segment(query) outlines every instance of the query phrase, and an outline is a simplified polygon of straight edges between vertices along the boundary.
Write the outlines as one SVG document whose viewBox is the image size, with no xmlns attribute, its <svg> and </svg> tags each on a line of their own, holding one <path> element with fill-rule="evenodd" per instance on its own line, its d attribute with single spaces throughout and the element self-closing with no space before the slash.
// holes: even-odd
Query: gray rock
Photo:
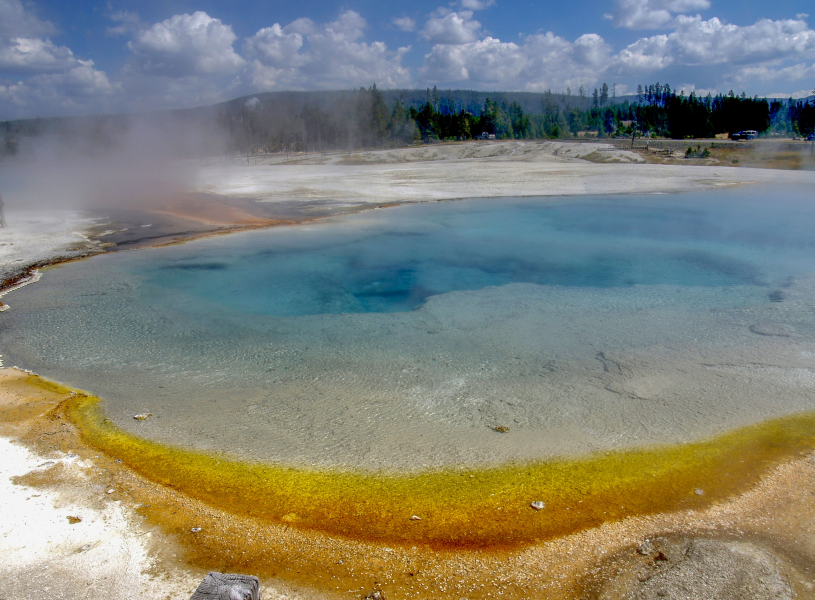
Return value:
<svg viewBox="0 0 815 600">
<path fill-rule="evenodd" d="M 253 576 L 237 574 L 226 574 L 215 572 L 209 572 L 190 599 L 191 600 L 262 600 L 258 578 Z"/>
<path fill-rule="evenodd" d="M 545 508 L 545 503 L 541 501 L 535 501 L 531 502 L 530 506 L 536 510 L 541 510 Z"/>
<path fill-rule="evenodd" d="M 695 600 L 713 598 L 720 600 L 792 600 L 793 594 L 784 572 L 786 568 L 784 560 L 767 549 L 748 542 L 698 539 L 674 541 L 658 538 L 641 544 L 635 553 L 620 553 L 620 561 L 614 562 L 616 575 L 605 579 L 591 596 L 603 600 L 618 600 L 622 598 L 633 600 L 654 600 L 667 597 L 676 600 Z"/>
</svg>

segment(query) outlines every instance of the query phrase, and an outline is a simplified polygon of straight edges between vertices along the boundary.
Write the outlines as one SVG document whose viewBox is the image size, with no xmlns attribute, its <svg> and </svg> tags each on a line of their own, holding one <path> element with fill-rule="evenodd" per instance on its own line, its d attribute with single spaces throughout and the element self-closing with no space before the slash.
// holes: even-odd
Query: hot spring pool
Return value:
<svg viewBox="0 0 815 600">
<path fill-rule="evenodd" d="M 158 441 L 294 465 L 348 465 L 369 468 L 418 468 L 451 464 L 487 464 L 702 438 L 730 428 L 815 407 L 815 206 L 806 187 L 734 189 L 678 195 L 473 200 L 405 206 L 302 225 L 204 239 L 177 246 L 105 255 L 46 270 L 40 282 L 9 295 L 10 311 L 0 314 L 0 349 L 5 361 L 102 396 L 108 416 L 123 428 Z M 131 417 L 145 411 L 154 415 L 142 423 Z"/>
</svg>

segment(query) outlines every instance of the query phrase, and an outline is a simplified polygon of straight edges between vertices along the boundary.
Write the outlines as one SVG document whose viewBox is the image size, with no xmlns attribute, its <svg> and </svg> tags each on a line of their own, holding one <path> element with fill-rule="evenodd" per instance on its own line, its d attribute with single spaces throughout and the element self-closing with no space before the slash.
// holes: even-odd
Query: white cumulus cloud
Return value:
<svg viewBox="0 0 815 600">
<path fill-rule="evenodd" d="M 802 20 L 761 20 L 751 26 L 741 26 L 724 23 L 717 18 L 703 20 L 699 17 L 679 16 L 675 30 L 669 34 L 643 38 L 630 45 L 620 53 L 619 62 L 633 72 L 659 69 L 675 64 L 693 66 L 761 64 L 815 56 L 815 32 Z"/>
<path fill-rule="evenodd" d="M 244 42 L 244 53 L 253 61 L 249 70 L 249 85 L 258 90 L 285 89 L 314 89 L 347 88 L 376 82 L 380 87 L 405 87 L 411 84 L 410 70 L 402 65 L 402 58 L 410 48 L 399 48 L 395 52 L 389 51 L 385 43 L 377 41 L 368 43 L 362 40 L 367 23 L 356 11 L 346 10 L 333 22 L 317 24 L 307 19 L 300 19 L 284 27 L 277 24 L 262 29 Z"/>
<path fill-rule="evenodd" d="M 657 80 L 674 84 L 677 89 L 708 91 L 746 90 L 749 94 L 811 89 L 815 71 L 815 34 L 803 12 L 790 19 L 763 19 L 749 25 L 730 24 L 716 17 L 704 18 L 697 13 L 710 8 L 710 0 L 615 0 L 611 25 L 633 29 L 662 28 L 615 49 L 596 32 L 569 39 L 544 31 L 506 41 L 491 35 L 474 14 L 493 5 L 495 0 L 455 0 L 429 14 L 421 25 L 408 15 L 391 18 L 395 29 L 414 32 L 431 46 L 420 68 L 404 66 L 409 47 L 390 49 L 385 42 L 366 39 L 368 24 L 360 14 L 347 8 L 329 23 L 305 18 L 261 27 L 235 50 L 237 38 L 231 26 L 203 12 L 179 14 L 157 23 L 144 23 L 135 12 L 108 10 L 108 35 L 129 36 L 130 57 L 114 78 L 96 68 L 93 61 L 54 41 L 59 32 L 55 25 L 38 17 L 28 0 L 0 0 L 0 118 L 112 110 L 167 108 L 212 103 L 244 94 L 287 89 L 345 89 L 376 83 L 381 89 L 431 85 L 479 89 L 575 91 L 582 85 L 590 90 L 604 82 L 618 84 L 618 92 Z"/>
<path fill-rule="evenodd" d="M 94 68 L 93 61 L 76 60 L 70 67 L 60 72 L 39 74 L 6 86 L 0 85 L 0 99 L 13 106 L 17 110 L 9 112 L 9 116 L 14 116 L 18 110 L 20 117 L 30 113 L 47 115 L 105 110 L 106 101 L 118 89 L 117 85 L 110 82 L 105 73 Z"/>
<path fill-rule="evenodd" d="M 406 16 L 404 17 L 396 17 L 391 19 L 391 23 L 395 26 L 402 31 L 410 32 L 415 30 L 416 25 L 416 21 L 412 18 Z"/>
<path fill-rule="evenodd" d="M 623 27 L 633 29 L 660 28 L 669 24 L 675 15 L 708 9 L 710 5 L 710 0 L 615 0 L 615 9 L 613 13 L 606 16 L 615 27 Z"/>
<path fill-rule="evenodd" d="M 597 34 L 585 34 L 573 42 L 549 32 L 528 36 L 519 44 L 501 41 L 491 37 L 475 42 L 464 44 L 437 44 L 426 57 L 421 72 L 430 82 L 448 83 L 465 87 L 543 91 L 547 89 L 560 90 L 570 87 L 577 89 L 580 85 L 594 82 L 608 67 L 611 61 L 611 47 Z"/>
<path fill-rule="evenodd" d="M 72 67 L 76 64 L 76 60 L 71 50 L 64 46 L 56 46 L 50 39 L 34 38 L 12 38 L 7 40 L 0 47 L 0 70 L 8 72 L 29 74 L 34 73 L 63 71 Z"/>
<path fill-rule="evenodd" d="M 476 10 L 483 10 L 495 4 L 495 0 L 460 0 L 460 4 L 461 8 L 475 11 Z"/>
<path fill-rule="evenodd" d="M 550 32 L 522 37 L 519 42 L 506 42 L 490 37 L 464 43 L 436 43 L 425 57 L 420 73 L 427 82 L 440 85 L 481 89 L 547 90 L 563 91 L 568 87 L 575 91 L 581 84 L 592 88 L 604 81 L 632 85 L 657 80 L 682 83 L 688 89 L 754 89 L 779 83 L 811 79 L 815 70 L 815 33 L 803 19 L 774 20 L 764 19 L 747 26 L 728 24 L 716 18 L 705 20 L 698 16 L 679 15 L 673 18 L 671 32 L 642 38 L 617 52 L 599 35 L 589 33 L 571 41 Z M 676 8 L 687 7 L 692 0 Z"/>
<path fill-rule="evenodd" d="M 245 54 L 256 59 L 265 66 L 279 68 L 293 67 L 303 63 L 306 58 L 298 54 L 304 43 L 304 35 L 290 27 L 282 27 L 276 23 L 270 27 L 263 28 L 245 42 L 243 48 Z"/>
<path fill-rule="evenodd" d="M 420 34 L 427 41 L 434 44 L 465 44 L 477 41 L 482 28 L 480 22 L 472 19 L 474 12 L 467 10 L 456 12 L 450 12 L 444 9 L 440 9 L 429 18 Z"/>
<path fill-rule="evenodd" d="M 109 81 L 105 73 L 94 68 L 94 61 L 77 58 L 69 47 L 55 44 L 48 36 L 57 34 L 57 28 L 50 22 L 41 20 L 29 7 L 18 0 L 0 0 L 0 72 L 15 76 L 15 81 L 0 81 L 0 107 L 4 107 L 2 117 L 9 118 L 33 113 L 46 115 L 100 109 L 117 87 Z"/>
<path fill-rule="evenodd" d="M 146 73 L 176 78 L 194 75 L 219 75 L 235 73 L 246 64 L 245 60 L 235 52 L 232 45 L 237 38 L 231 27 L 201 11 L 191 14 L 176 15 L 135 34 L 128 46 L 133 54 L 136 68 Z"/>
</svg>

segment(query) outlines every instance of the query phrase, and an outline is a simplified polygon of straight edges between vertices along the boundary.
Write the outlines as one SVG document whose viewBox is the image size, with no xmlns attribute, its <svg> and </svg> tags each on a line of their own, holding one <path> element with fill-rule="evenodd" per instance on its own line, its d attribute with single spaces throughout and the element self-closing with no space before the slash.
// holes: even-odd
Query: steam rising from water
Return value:
<svg viewBox="0 0 815 600">
<path fill-rule="evenodd" d="M 197 157 L 223 154 L 227 147 L 227 136 L 211 121 L 204 120 L 188 121 L 169 114 L 165 116 L 112 116 L 106 121 L 79 118 L 58 123 L 44 121 L 39 126 L 46 132 L 36 137 L 20 137 L 17 155 L 5 157 L 0 164 L 0 189 L 8 206 L 17 209 L 45 208 L 78 209 L 120 207 L 141 207 L 167 200 L 180 193 L 188 191 L 194 166 L 190 160 Z"/>
</svg>

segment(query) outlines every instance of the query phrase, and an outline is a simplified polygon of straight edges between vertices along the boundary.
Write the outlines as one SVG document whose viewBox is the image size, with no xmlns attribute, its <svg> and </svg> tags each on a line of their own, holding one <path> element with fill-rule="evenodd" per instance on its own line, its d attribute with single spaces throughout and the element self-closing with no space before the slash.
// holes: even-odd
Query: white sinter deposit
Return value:
<svg viewBox="0 0 815 600">
<path fill-rule="evenodd" d="M 344 207 L 370 204 L 433 201 L 468 198 L 684 192 L 745 183 L 815 183 L 815 173 L 743 168 L 645 164 L 639 155 L 600 142 L 481 142 L 424 146 L 414 148 L 342 154 L 278 155 L 256 159 L 239 159 L 200 166 L 195 186 L 199 191 L 229 196 L 255 198 L 261 201 L 330 204 Z"/>
<path fill-rule="evenodd" d="M 18 276 L 34 265 L 49 262 L 61 257 L 70 258 L 80 256 L 99 251 L 99 244 L 90 240 L 85 232 L 97 222 L 77 211 L 49 209 L 33 210 L 20 210 L 12 208 L 6 210 L 7 227 L 0 228 L 0 281 Z"/>
<path fill-rule="evenodd" d="M 198 576 L 178 571 L 169 578 L 155 578 L 149 572 L 154 566 L 149 554 L 151 533 L 135 524 L 136 515 L 85 474 L 94 464 L 68 455 L 55 456 L 47 460 L 37 456 L 6 439 L 0 438 L 0 589 L 0 597 L 18 600 L 72 600 L 98 598 L 113 600 L 144 600 L 171 597 L 186 597 L 197 585 Z M 76 487 L 55 492 L 14 483 L 15 478 L 31 472 L 44 472 L 49 469 L 61 469 L 64 480 L 87 481 L 87 488 Z"/>
</svg>

